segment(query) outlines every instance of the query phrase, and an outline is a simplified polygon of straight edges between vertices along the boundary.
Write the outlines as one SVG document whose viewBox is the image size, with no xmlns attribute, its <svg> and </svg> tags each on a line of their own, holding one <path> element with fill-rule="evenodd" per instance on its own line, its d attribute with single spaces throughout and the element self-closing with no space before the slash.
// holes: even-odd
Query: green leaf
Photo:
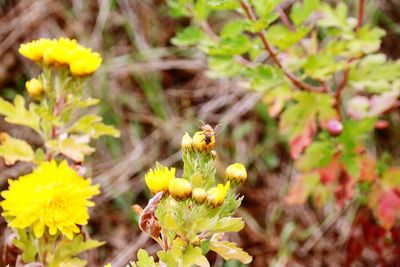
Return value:
<svg viewBox="0 0 400 267">
<path fill-rule="evenodd" d="M 35 242 L 30 234 L 26 232 L 26 229 L 15 229 L 17 233 L 17 238 L 13 240 L 13 244 L 19 249 L 22 251 L 22 255 L 21 255 L 24 262 L 34 262 L 36 258 L 36 247 L 34 246 Z"/>
<path fill-rule="evenodd" d="M 85 156 L 93 153 L 96 150 L 88 145 L 88 143 L 91 140 L 86 136 L 72 136 L 62 139 L 55 139 L 47 141 L 45 144 L 46 147 L 53 150 L 56 154 L 61 153 L 77 162 L 83 162 Z"/>
<path fill-rule="evenodd" d="M 335 152 L 334 144 L 329 140 L 323 141 L 317 141 L 312 143 L 306 150 L 304 154 L 296 163 L 297 168 L 303 172 L 308 172 L 318 168 L 327 166 L 331 161 Z"/>
<path fill-rule="evenodd" d="M 325 80 L 329 78 L 335 73 L 341 70 L 345 69 L 348 63 L 344 60 L 338 62 L 334 56 L 328 53 L 320 52 L 320 53 L 308 57 L 303 66 L 305 74 L 314 79 L 319 80 Z"/>
<path fill-rule="evenodd" d="M 33 150 L 29 144 L 23 140 L 17 139 L 12 137 L 5 133 L 0 133 L 0 156 L 4 158 L 6 165 L 11 165 L 15 164 L 15 162 L 19 161 L 32 162 L 35 158 L 35 154 Z"/>
<path fill-rule="evenodd" d="M 235 75 L 238 75 L 243 70 L 242 66 L 237 63 L 231 56 L 210 56 L 208 59 L 208 63 L 210 70 L 207 74 L 212 78 L 231 77 Z"/>
<path fill-rule="evenodd" d="M 218 45 L 217 43 L 214 47 L 210 47 L 208 53 L 212 56 L 229 56 L 240 55 L 247 52 L 251 47 L 252 45 L 249 39 L 246 35 L 239 35 L 235 36 L 232 36 L 220 39 Z"/>
<path fill-rule="evenodd" d="M 311 144 L 313 137 L 317 130 L 317 121 L 321 126 L 325 126 L 330 119 L 336 118 L 336 112 L 333 106 L 334 100 L 331 95 L 308 92 L 297 92 L 293 98 L 296 102 L 296 103 L 288 107 L 282 114 L 280 124 L 280 131 L 288 136 L 291 147 L 291 151 L 292 157 L 296 158 L 300 155 L 304 148 Z"/>
<path fill-rule="evenodd" d="M 203 267 L 210 267 L 210 265 L 206 257 L 202 255 L 202 249 L 198 247 L 194 247 L 190 244 L 185 250 L 183 254 L 183 263 L 182 267 L 192 267 L 193 265 Z"/>
<path fill-rule="evenodd" d="M 356 19 L 352 18 L 348 18 L 348 8 L 346 4 L 341 1 L 335 8 L 331 7 L 328 3 L 322 3 L 320 9 L 323 13 L 323 17 L 317 22 L 320 27 L 327 27 L 325 28 L 334 27 L 349 32 L 353 30 L 357 23 Z"/>
<path fill-rule="evenodd" d="M 350 85 L 360 90 L 365 90 L 369 92 L 377 93 L 389 90 L 392 88 L 392 84 L 394 80 L 400 79 L 400 61 L 389 61 L 384 54 L 373 54 L 375 55 L 370 55 L 360 60 L 355 64 L 353 64 L 350 70 L 349 77 L 349 81 Z"/>
<path fill-rule="evenodd" d="M 220 37 L 222 38 L 226 38 L 238 36 L 240 34 L 246 29 L 249 28 L 250 23 L 248 22 L 250 21 L 242 20 L 234 20 L 232 21 L 228 21 L 223 27 L 220 33 Z"/>
<path fill-rule="evenodd" d="M 273 45 L 277 47 L 282 50 L 285 50 L 291 47 L 302 39 L 309 33 L 310 29 L 311 28 L 303 27 L 298 28 L 295 32 L 291 31 L 286 27 L 282 25 L 278 24 L 279 25 L 274 25 L 268 28 L 266 35 L 269 42 Z"/>
<path fill-rule="evenodd" d="M 186 46 L 195 45 L 197 44 L 205 38 L 205 36 L 203 32 L 199 27 L 193 26 L 192 27 L 188 27 L 178 33 L 175 37 L 171 39 L 172 44 L 176 45 L 177 46 Z"/>
<path fill-rule="evenodd" d="M 148 254 L 145 250 L 141 249 L 140 249 L 137 254 L 138 259 L 137 264 L 138 267 L 151 267 L 156 266 L 156 264 L 153 257 Z"/>
<path fill-rule="evenodd" d="M 106 135 L 115 137 L 119 137 L 120 136 L 120 132 L 112 126 L 110 125 L 105 125 L 102 121 L 102 117 L 96 115 L 90 114 L 89 115 L 85 115 L 80 118 L 75 124 L 71 126 L 68 130 L 69 133 L 80 133 L 89 135 L 92 138 L 97 139 L 101 136 Z"/>
<path fill-rule="evenodd" d="M 54 256 L 52 263 L 49 267 L 54 267 L 63 266 L 60 264 L 68 262 L 73 262 L 81 264 L 86 262 L 76 258 L 79 254 L 88 250 L 102 246 L 106 242 L 100 242 L 96 240 L 89 239 L 84 241 L 82 235 L 76 235 L 72 240 L 64 239 L 59 243 L 59 247 Z M 84 265 L 76 265 L 79 266 L 86 266 Z"/>
<path fill-rule="evenodd" d="M 190 12 L 188 11 L 186 6 L 189 2 L 189 0 L 167 0 L 167 3 L 169 7 L 169 11 L 172 17 L 178 18 L 191 15 L 190 14 Z"/>
<path fill-rule="evenodd" d="M 244 223 L 242 218 L 240 218 L 224 217 L 220 219 L 219 219 L 212 228 L 211 230 L 213 233 L 222 232 L 237 232 L 244 228 Z"/>
<path fill-rule="evenodd" d="M 298 26 L 302 24 L 319 6 L 320 4 L 320 0 L 304 0 L 303 3 L 297 2 L 292 5 L 290 16 L 291 20 L 293 21 L 294 25 Z"/>
<path fill-rule="evenodd" d="M 369 118 L 358 121 L 354 121 L 350 120 L 343 123 L 343 130 L 341 134 L 337 139 L 342 146 L 342 151 L 341 155 L 340 160 L 346 167 L 346 168 L 353 177 L 358 177 L 360 172 L 359 167 L 359 155 L 356 151 L 357 145 L 361 142 L 365 141 L 369 133 L 371 133 L 374 127 L 376 120 L 375 118 Z"/>
<path fill-rule="evenodd" d="M 8 102 L 1 98 L 0 99 L 0 114 L 5 116 L 5 120 L 10 123 L 29 127 L 36 131 L 36 132 L 41 133 L 39 124 L 40 122 L 40 118 L 34 110 L 34 106 L 32 103 L 27 110 L 25 107 L 25 101 L 23 97 L 19 95 L 17 95 L 14 100 L 14 104 Z"/>
<path fill-rule="evenodd" d="M 255 8 L 256 12 L 260 18 L 269 18 L 274 9 L 283 1 L 281 0 L 263 0 L 261 1 L 257 0 L 253 0 L 252 3 Z"/>
<path fill-rule="evenodd" d="M 229 10 L 236 9 L 240 6 L 238 0 L 207 0 L 207 4 L 212 8 L 216 10 Z"/>
<path fill-rule="evenodd" d="M 217 253 L 222 256 L 225 260 L 238 260 L 244 264 L 248 264 L 252 261 L 252 257 L 246 252 L 241 249 L 242 248 L 237 247 L 235 243 L 227 241 L 220 241 L 221 235 L 219 235 L 215 234 L 211 239 L 211 241 L 209 245 L 209 249 Z"/>
</svg>

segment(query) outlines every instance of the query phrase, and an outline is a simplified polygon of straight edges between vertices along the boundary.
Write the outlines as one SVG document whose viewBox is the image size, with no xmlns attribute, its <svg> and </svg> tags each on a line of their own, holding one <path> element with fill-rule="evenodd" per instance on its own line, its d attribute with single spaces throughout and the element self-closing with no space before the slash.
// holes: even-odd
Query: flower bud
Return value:
<svg viewBox="0 0 400 267">
<path fill-rule="evenodd" d="M 212 134 L 211 136 L 206 136 L 203 131 L 197 131 L 193 137 L 193 148 L 199 152 L 209 152 L 214 148 L 215 144 L 215 138 Z"/>
<path fill-rule="evenodd" d="M 343 125 L 342 124 L 339 120 L 333 119 L 329 121 L 327 125 L 327 128 L 330 134 L 330 135 L 335 137 L 340 135 L 343 129 Z"/>
<path fill-rule="evenodd" d="M 195 202 L 199 204 L 202 204 L 206 201 L 207 197 L 207 192 L 202 188 L 195 188 L 192 193 L 192 197 Z"/>
<path fill-rule="evenodd" d="M 183 137 L 182 136 L 181 147 L 182 151 L 187 151 L 192 149 L 193 140 L 192 139 L 189 135 L 188 133 L 185 133 Z"/>
<path fill-rule="evenodd" d="M 247 179 L 247 173 L 245 168 L 242 164 L 238 163 L 234 163 L 227 167 L 225 171 L 225 178 L 227 181 L 231 181 L 233 183 L 238 184 L 245 183 Z"/>
<path fill-rule="evenodd" d="M 172 179 L 169 183 L 169 187 L 168 190 L 172 197 L 178 200 L 182 200 L 188 198 L 192 192 L 192 187 L 189 181 L 186 180 L 181 178 L 174 178 L 176 179 Z"/>
<path fill-rule="evenodd" d="M 218 184 L 218 186 L 212 188 L 207 191 L 207 201 L 211 206 L 215 208 L 220 206 L 222 205 L 224 201 L 230 186 L 230 182 L 228 181 L 225 185 L 221 184 Z"/>
<path fill-rule="evenodd" d="M 30 96 L 35 97 L 37 97 L 41 95 L 43 91 L 43 85 L 42 81 L 36 78 L 33 78 L 25 83 L 26 88 Z"/>
</svg>

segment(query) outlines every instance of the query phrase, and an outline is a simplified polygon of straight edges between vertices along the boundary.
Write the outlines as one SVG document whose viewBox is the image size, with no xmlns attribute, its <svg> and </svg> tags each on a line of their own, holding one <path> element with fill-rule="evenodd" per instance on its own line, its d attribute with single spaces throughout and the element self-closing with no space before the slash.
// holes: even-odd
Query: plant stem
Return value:
<svg viewBox="0 0 400 267">
<path fill-rule="evenodd" d="M 334 106 L 337 112 L 338 117 L 341 118 L 340 105 L 341 99 L 341 95 L 346 86 L 348 82 L 350 67 L 349 65 L 343 72 L 343 77 L 335 93 L 335 102 Z M 359 0 L 359 4 L 358 15 L 357 25 L 354 31 L 358 31 L 361 27 L 363 22 L 364 6 L 364 0 Z M 352 58 L 348 60 L 348 64 L 350 65 L 354 60 L 354 58 Z"/>
<path fill-rule="evenodd" d="M 261 31 L 256 33 L 261 40 L 265 49 L 269 54 L 272 59 L 277 66 L 282 70 L 285 75 L 295 86 L 301 90 L 311 91 L 318 92 L 328 92 L 327 88 L 324 86 L 314 86 L 304 82 L 284 67 L 280 60 L 279 60 L 278 55 L 274 50 L 267 40 L 263 32 Z M 247 18 L 255 22 L 257 19 L 251 7 L 244 0 L 240 0 L 240 4 L 243 10 L 245 11 Z"/>
<path fill-rule="evenodd" d="M 363 23 L 364 9 L 364 0 L 359 0 L 359 4 L 358 17 L 356 29 L 357 30 L 361 27 Z"/>
</svg>

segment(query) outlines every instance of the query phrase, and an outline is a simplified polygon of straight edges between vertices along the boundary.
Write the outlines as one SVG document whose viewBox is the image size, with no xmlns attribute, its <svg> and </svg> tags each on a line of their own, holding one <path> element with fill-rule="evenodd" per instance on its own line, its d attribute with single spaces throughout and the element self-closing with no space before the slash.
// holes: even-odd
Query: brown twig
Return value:
<svg viewBox="0 0 400 267">
<path fill-rule="evenodd" d="M 259 31 L 261 32 L 256 33 L 261 40 L 265 49 L 269 54 L 271 58 L 274 62 L 283 72 L 288 79 L 298 88 L 302 90 L 318 92 L 328 92 L 327 88 L 324 86 L 314 86 L 304 82 L 284 67 L 279 59 L 277 54 L 267 40 L 263 32 Z M 257 19 L 251 7 L 244 1 L 240 0 L 240 4 L 242 8 L 245 11 L 247 18 L 255 22 Z"/>
<path fill-rule="evenodd" d="M 359 4 L 358 17 L 356 29 L 357 30 L 361 27 L 363 23 L 364 9 L 364 0 L 359 0 Z"/>
<path fill-rule="evenodd" d="M 349 65 L 343 72 L 343 77 L 335 93 L 335 102 L 334 106 L 337 112 L 339 119 L 341 116 L 340 109 L 340 105 L 341 95 L 346 86 L 348 82 L 350 67 Z M 359 30 L 361 27 L 363 22 L 364 6 L 364 0 L 359 0 L 359 5 L 358 16 L 357 25 L 355 29 L 355 31 Z M 348 64 L 350 65 L 354 60 L 354 58 L 352 58 L 348 60 Z"/>
</svg>

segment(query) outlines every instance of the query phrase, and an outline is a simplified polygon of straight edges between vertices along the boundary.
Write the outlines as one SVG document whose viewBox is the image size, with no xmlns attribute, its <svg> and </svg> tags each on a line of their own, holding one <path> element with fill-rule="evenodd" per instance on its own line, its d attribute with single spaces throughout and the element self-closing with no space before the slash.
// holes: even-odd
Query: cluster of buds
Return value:
<svg viewBox="0 0 400 267">
<path fill-rule="evenodd" d="M 144 209 L 135 204 L 132 208 L 139 216 L 139 225 L 142 231 L 148 234 L 160 245 L 163 251 L 157 254 L 161 262 L 170 261 L 182 262 L 182 258 L 193 258 L 192 252 L 186 255 L 189 251 L 197 251 L 201 253 L 203 244 L 215 243 L 215 247 L 218 247 L 220 242 L 219 237 L 225 232 L 238 232 L 244 225 L 241 219 L 232 217 L 234 213 L 240 205 L 242 199 L 235 192 L 235 187 L 247 181 L 247 173 L 245 167 L 240 162 L 228 166 L 225 172 L 225 183 L 219 183 L 217 178 L 214 163 L 215 158 L 214 154 L 215 138 L 212 128 L 208 125 L 204 125 L 201 131 L 196 132 L 192 137 L 187 133 L 183 136 L 181 145 L 182 149 L 182 157 L 184 165 L 182 175 L 176 177 L 174 168 L 169 168 L 157 163 L 155 168 L 150 170 L 145 176 L 145 181 L 150 192 L 154 194 Z M 250 263 L 251 257 L 242 251 L 239 258 L 234 252 L 216 249 L 216 252 L 223 256 L 229 254 L 228 259 L 237 259 L 245 263 Z M 204 255 L 197 255 L 205 260 Z M 220 229 L 223 223 L 224 229 Z M 192 266 L 192 264 L 183 266 Z"/>
<path fill-rule="evenodd" d="M 147 185 L 149 189 L 153 194 L 157 194 L 159 192 L 163 192 L 165 196 L 169 195 L 173 197 L 175 200 L 180 201 L 192 198 L 195 203 L 200 204 L 206 203 L 215 208 L 222 205 L 230 187 L 230 181 L 227 181 L 225 185 L 220 184 L 207 190 L 200 187 L 193 188 L 193 186 L 191 182 L 183 178 L 175 178 L 175 169 L 173 168 L 169 169 L 157 163 L 157 166 L 154 170 L 152 169 L 146 174 L 145 179 Z M 200 174 L 196 173 L 193 178 L 201 178 Z"/>
</svg>

